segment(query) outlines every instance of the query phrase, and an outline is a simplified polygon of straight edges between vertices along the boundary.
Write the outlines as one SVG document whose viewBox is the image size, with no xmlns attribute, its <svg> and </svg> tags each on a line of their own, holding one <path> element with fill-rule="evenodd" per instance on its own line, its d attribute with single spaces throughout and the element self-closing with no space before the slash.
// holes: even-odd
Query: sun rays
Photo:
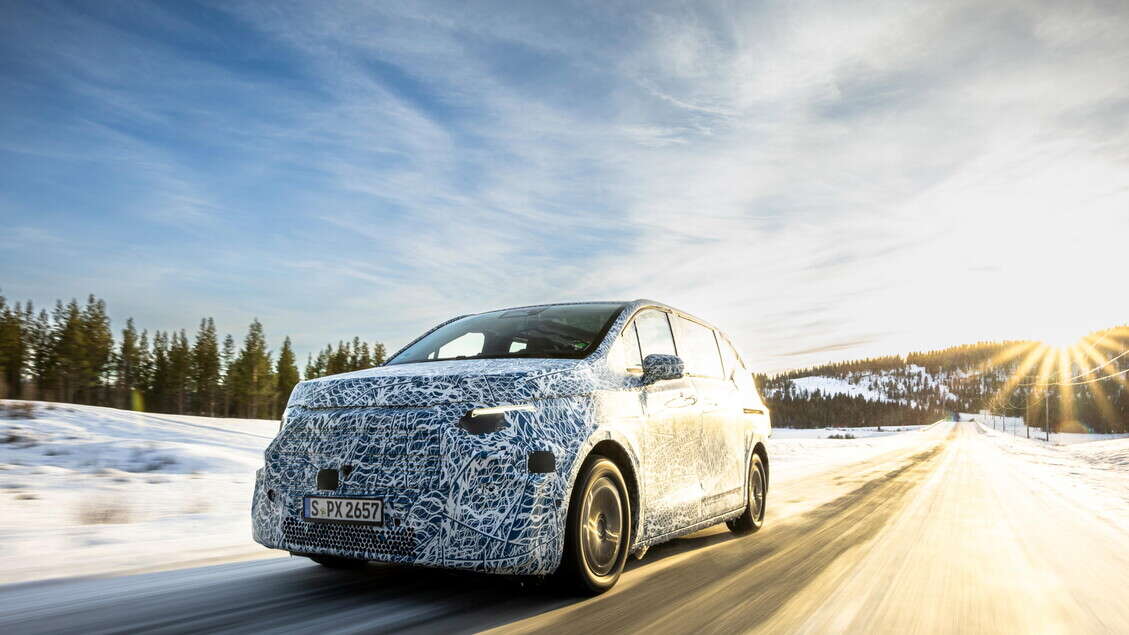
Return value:
<svg viewBox="0 0 1129 635">
<path fill-rule="evenodd" d="M 1128 423 L 1120 420 L 1111 393 L 1129 393 L 1129 325 L 1101 331 L 1081 338 L 1060 337 L 1059 333 L 1045 341 L 1016 343 L 1002 351 L 986 363 L 984 371 L 999 376 L 1003 370 L 1008 375 L 987 405 L 994 413 L 1029 417 L 1031 423 L 1049 421 L 1054 429 L 1089 429 L 1096 424 L 1105 429 L 1119 429 Z M 1079 413 L 1081 402 L 1091 403 L 1099 421 L 1081 419 Z"/>
</svg>

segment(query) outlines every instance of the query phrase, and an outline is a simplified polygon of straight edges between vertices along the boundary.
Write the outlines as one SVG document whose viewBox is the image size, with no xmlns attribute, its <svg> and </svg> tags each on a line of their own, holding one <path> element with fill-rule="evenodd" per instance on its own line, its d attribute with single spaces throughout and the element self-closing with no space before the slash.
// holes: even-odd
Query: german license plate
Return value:
<svg viewBox="0 0 1129 635">
<path fill-rule="evenodd" d="M 303 516 L 306 520 L 313 521 L 335 522 L 383 525 L 383 499 L 366 498 L 319 497 L 308 496 L 304 500 Z"/>
</svg>

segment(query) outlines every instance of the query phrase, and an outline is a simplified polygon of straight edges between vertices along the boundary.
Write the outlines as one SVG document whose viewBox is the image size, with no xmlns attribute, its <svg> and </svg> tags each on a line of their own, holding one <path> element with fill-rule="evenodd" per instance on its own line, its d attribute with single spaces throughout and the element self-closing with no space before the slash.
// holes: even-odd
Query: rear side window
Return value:
<svg viewBox="0 0 1129 635">
<path fill-rule="evenodd" d="M 679 350 L 689 373 L 696 375 L 721 378 L 722 374 L 722 363 L 717 342 L 713 330 L 700 324 L 679 316 L 675 318 L 679 324 Z"/>
<path fill-rule="evenodd" d="M 634 320 L 641 350 L 641 356 L 645 359 L 647 355 L 654 354 L 676 355 L 676 351 L 670 323 L 666 313 L 655 310 L 646 310 L 638 315 Z"/>
</svg>

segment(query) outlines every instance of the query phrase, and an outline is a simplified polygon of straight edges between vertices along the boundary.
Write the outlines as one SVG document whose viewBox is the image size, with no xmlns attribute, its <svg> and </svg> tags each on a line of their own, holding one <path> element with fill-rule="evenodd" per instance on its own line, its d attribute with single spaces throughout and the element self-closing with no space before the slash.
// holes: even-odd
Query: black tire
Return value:
<svg viewBox="0 0 1129 635">
<path fill-rule="evenodd" d="M 367 565 L 367 561 L 363 560 L 324 555 L 310 555 L 309 558 L 316 563 L 324 567 L 332 569 L 353 570 L 362 568 Z"/>
<path fill-rule="evenodd" d="M 746 489 L 746 507 L 744 513 L 735 519 L 726 522 L 731 532 L 738 535 L 746 535 L 756 532 L 763 526 L 767 494 L 767 474 L 761 457 L 754 453 L 749 464 Z"/>
<path fill-rule="evenodd" d="M 633 520 L 628 492 L 622 473 L 612 461 L 604 457 L 594 455 L 586 461 L 579 474 L 570 499 L 562 563 L 559 573 L 564 583 L 574 590 L 587 595 L 596 595 L 607 591 L 618 581 L 628 556 L 631 544 Z"/>
</svg>

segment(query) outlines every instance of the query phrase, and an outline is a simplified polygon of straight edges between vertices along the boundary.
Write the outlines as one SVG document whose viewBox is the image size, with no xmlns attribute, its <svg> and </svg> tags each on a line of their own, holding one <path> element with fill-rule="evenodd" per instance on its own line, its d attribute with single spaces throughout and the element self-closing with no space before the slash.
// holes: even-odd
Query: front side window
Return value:
<svg viewBox="0 0 1129 635">
<path fill-rule="evenodd" d="M 720 345 L 725 376 L 727 378 L 732 376 L 739 366 L 739 362 L 737 354 L 729 341 L 723 336 L 719 336 L 718 341 Z"/>
<path fill-rule="evenodd" d="M 591 303 L 568 305 L 553 305 L 497 311 L 463 317 L 434 330 L 388 361 L 387 365 L 460 359 L 503 358 L 582 358 L 594 351 L 625 305 L 608 303 Z"/>
<path fill-rule="evenodd" d="M 642 312 L 633 320 L 637 330 L 642 359 L 651 354 L 660 354 L 675 355 L 676 351 L 670 323 L 667 314 L 661 311 L 651 309 Z"/>
<path fill-rule="evenodd" d="M 688 372 L 695 375 L 722 378 L 722 364 L 718 346 L 712 329 L 682 317 L 678 315 L 676 319 L 679 325 L 679 348 Z"/>
<path fill-rule="evenodd" d="M 621 347 L 622 345 L 625 368 L 629 370 L 642 370 L 640 346 L 635 323 L 631 322 L 624 330 L 621 336 Z"/>
</svg>

